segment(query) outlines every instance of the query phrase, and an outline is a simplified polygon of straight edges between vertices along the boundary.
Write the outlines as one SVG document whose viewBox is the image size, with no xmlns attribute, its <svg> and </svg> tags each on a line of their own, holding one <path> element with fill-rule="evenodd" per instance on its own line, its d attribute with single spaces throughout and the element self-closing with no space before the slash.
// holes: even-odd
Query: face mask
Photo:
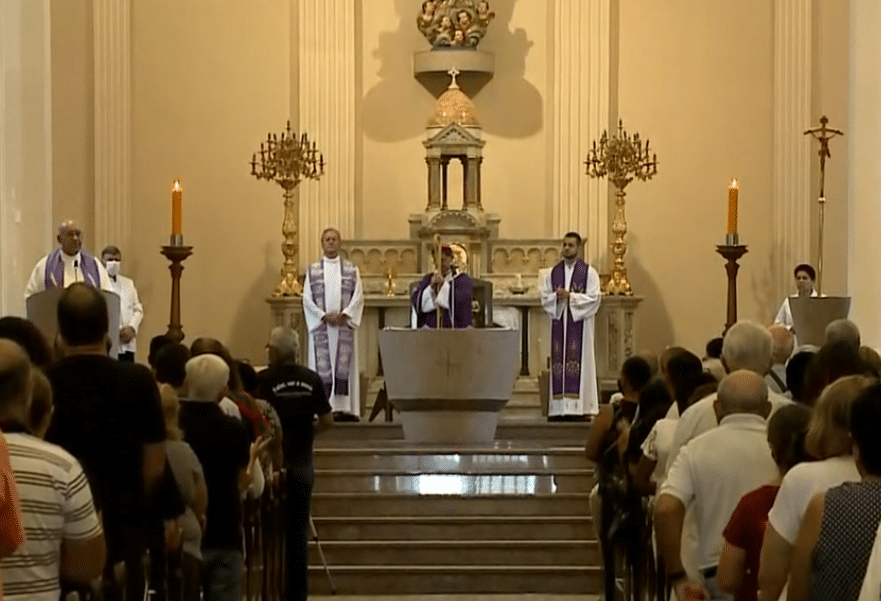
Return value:
<svg viewBox="0 0 881 601">
<path fill-rule="evenodd" d="M 120 261 L 112 260 L 108 260 L 106 264 L 106 268 L 107 272 L 110 276 L 115 277 L 119 274 L 120 266 Z"/>
</svg>

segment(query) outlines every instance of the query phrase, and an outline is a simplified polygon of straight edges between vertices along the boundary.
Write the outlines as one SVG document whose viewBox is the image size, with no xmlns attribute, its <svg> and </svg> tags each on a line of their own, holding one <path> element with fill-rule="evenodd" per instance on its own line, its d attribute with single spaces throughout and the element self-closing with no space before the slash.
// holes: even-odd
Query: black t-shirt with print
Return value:
<svg viewBox="0 0 881 601">
<path fill-rule="evenodd" d="M 314 421 L 316 416 L 328 413 L 332 411 L 321 380 L 317 373 L 303 366 L 290 364 L 288 365 L 273 365 L 258 373 L 258 386 L 259 396 L 269 402 L 275 409 L 279 416 L 282 426 L 285 459 L 288 463 L 305 461 L 311 461 L 314 435 Z"/>
</svg>

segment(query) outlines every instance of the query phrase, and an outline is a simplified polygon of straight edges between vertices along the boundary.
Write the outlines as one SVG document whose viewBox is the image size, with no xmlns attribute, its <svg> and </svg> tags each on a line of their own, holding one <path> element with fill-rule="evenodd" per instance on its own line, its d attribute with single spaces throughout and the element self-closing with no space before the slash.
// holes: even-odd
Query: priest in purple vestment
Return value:
<svg viewBox="0 0 881 601">
<path fill-rule="evenodd" d="M 549 420 L 562 419 L 583 419 L 598 412 L 598 392 L 594 352 L 594 319 L 601 303 L 601 287 L 598 272 L 579 258 L 578 251 L 582 244 L 580 234 L 570 231 L 564 237 L 561 250 L 562 260 L 550 270 L 546 270 L 539 278 L 542 305 L 551 320 L 551 363 L 550 392 L 548 414 Z"/>
<path fill-rule="evenodd" d="M 411 306 L 415 316 L 414 328 L 437 328 L 438 306 L 441 310 L 442 328 L 466 328 L 472 325 L 473 282 L 467 274 L 457 272 L 453 263 L 453 252 L 451 246 L 443 245 L 441 250 L 440 273 L 435 272 L 425 275 L 411 296 Z"/>
<path fill-rule="evenodd" d="M 66 287 L 75 282 L 84 282 L 90 286 L 105 290 L 112 291 L 111 281 L 102 263 L 92 255 L 82 249 L 82 231 L 74 221 L 68 220 L 59 225 L 57 237 L 60 246 L 39 261 L 34 268 L 25 290 L 25 299 L 48 288 Z"/>
</svg>

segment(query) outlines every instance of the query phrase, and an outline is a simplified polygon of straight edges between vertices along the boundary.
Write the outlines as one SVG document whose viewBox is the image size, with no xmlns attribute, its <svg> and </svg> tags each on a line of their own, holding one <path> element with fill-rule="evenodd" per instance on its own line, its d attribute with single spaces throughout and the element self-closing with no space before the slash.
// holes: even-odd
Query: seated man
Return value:
<svg viewBox="0 0 881 601">
<path fill-rule="evenodd" d="M 466 328 L 472 325 L 473 282 L 467 274 L 458 272 L 453 264 L 453 252 L 451 246 L 445 245 L 441 247 L 440 272 L 427 273 L 416 288 L 411 298 L 411 307 L 415 316 L 414 327 L 438 328 L 438 307 L 441 311 L 441 328 Z"/>
</svg>

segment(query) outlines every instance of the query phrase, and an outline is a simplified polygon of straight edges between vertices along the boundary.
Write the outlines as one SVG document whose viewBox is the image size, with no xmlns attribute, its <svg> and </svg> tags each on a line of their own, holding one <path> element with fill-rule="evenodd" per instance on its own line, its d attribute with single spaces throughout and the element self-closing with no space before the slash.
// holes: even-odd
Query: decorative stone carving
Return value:
<svg viewBox="0 0 881 601">
<path fill-rule="evenodd" d="M 618 315 L 614 312 L 609 313 L 608 322 L 608 340 L 607 363 L 610 366 L 615 366 L 619 365 L 618 351 L 619 335 Z"/>
<path fill-rule="evenodd" d="M 472 0 L 425 0 L 422 4 L 421 14 L 417 18 L 417 27 L 431 44 L 433 48 L 454 47 L 475 48 L 483 37 L 489 24 L 496 15 L 490 11 L 489 2 L 483 0 L 476 2 Z"/>
</svg>

